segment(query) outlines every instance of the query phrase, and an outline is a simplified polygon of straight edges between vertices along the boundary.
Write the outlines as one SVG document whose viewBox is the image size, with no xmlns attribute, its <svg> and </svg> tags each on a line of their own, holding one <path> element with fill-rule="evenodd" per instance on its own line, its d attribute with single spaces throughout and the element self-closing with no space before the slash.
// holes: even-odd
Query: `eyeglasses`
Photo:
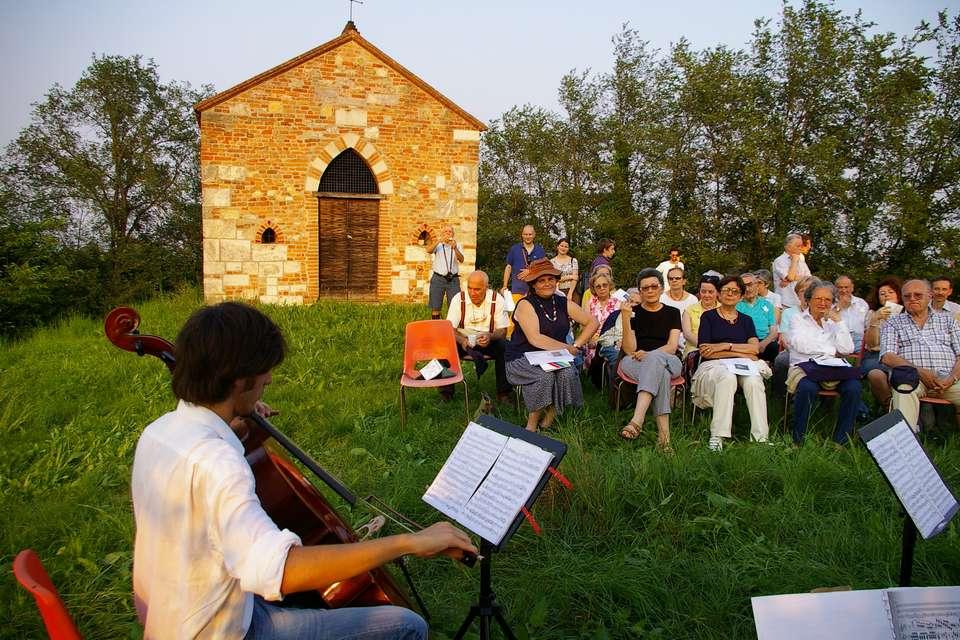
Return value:
<svg viewBox="0 0 960 640">
<path fill-rule="evenodd" d="M 729 294 L 741 295 L 741 292 L 739 288 L 736 288 L 727 287 L 720 289 L 721 294 L 722 293 Z"/>
<path fill-rule="evenodd" d="M 595 287 L 599 289 L 600 288 L 609 288 L 610 284 L 605 282 L 601 282 L 599 283 L 595 283 Z"/>
<path fill-rule="evenodd" d="M 811 303 L 832 304 L 834 302 L 833 298 L 819 297 L 815 297 L 811 298 Z"/>
<path fill-rule="evenodd" d="M 639 287 L 640 292 L 641 291 L 650 291 L 659 289 L 662 286 L 658 284 L 651 284 L 653 285 L 648 285 Z"/>
<path fill-rule="evenodd" d="M 747 287 L 756 286 L 758 282 L 754 281 L 744 281 L 744 285 Z"/>
<path fill-rule="evenodd" d="M 923 298 L 926 294 L 923 292 L 913 292 L 909 293 L 907 292 L 903 292 L 902 297 L 905 299 L 916 299 Z"/>
<path fill-rule="evenodd" d="M 683 276 L 670 276 L 669 278 L 668 276 L 668 280 L 673 281 L 679 281 L 683 280 Z"/>
</svg>

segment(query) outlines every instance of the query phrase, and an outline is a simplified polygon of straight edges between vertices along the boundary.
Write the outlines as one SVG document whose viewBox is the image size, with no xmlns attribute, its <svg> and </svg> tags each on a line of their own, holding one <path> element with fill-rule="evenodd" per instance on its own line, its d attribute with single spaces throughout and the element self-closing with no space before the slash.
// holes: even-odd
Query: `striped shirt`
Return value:
<svg viewBox="0 0 960 640">
<path fill-rule="evenodd" d="M 881 326 L 880 345 L 880 354 L 881 358 L 887 353 L 895 353 L 915 366 L 932 370 L 940 377 L 950 374 L 960 354 L 960 327 L 950 314 L 930 311 L 923 326 L 919 328 L 908 312 L 891 317 Z"/>
</svg>

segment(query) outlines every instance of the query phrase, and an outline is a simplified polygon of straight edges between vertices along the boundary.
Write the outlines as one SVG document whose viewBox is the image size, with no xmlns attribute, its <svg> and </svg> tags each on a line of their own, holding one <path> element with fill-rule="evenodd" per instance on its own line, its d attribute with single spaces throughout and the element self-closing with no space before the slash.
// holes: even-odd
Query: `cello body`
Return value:
<svg viewBox="0 0 960 640">
<path fill-rule="evenodd" d="M 257 495 L 265 511 L 278 527 L 288 529 L 297 534 L 305 545 L 340 544 L 357 542 L 358 538 L 350 525 L 337 512 L 287 455 L 288 451 L 316 473 L 336 491 L 349 500 L 350 493 L 321 469 L 263 418 L 246 419 L 247 432 L 239 435 L 244 447 L 246 459 L 255 477 Z M 415 609 L 411 601 L 386 569 L 380 567 L 352 578 L 335 583 L 320 591 L 309 594 L 295 594 L 295 600 L 327 607 L 394 605 Z M 134 308 L 120 307 L 110 312 L 105 320 L 105 335 L 116 347 L 142 355 L 152 355 L 162 360 L 172 373 L 176 362 L 173 345 L 161 337 L 138 334 L 140 318 Z"/>
</svg>

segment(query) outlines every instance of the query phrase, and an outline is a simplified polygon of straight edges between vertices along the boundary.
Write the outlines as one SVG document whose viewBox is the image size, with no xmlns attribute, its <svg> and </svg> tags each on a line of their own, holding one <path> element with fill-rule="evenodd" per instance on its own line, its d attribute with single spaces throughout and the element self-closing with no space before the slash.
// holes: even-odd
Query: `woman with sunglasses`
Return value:
<svg viewBox="0 0 960 640">
<path fill-rule="evenodd" d="M 523 278 L 529 285 L 529 292 L 517 304 L 514 314 L 514 330 L 505 352 L 507 380 L 512 384 L 521 386 L 528 415 L 526 429 L 532 431 L 549 428 L 566 406 L 582 406 L 582 392 L 578 369 L 573 366 L 547 371 L 530 363 L 524 355 L 529 352 L 563 350 L 577 356 L 592 335 L 596 333 L 599 323 L 569 298 L 557 293 L 560 271 L 545 257 L 530 263 Z M 572 320 L 580 324 L 583 328 L 572 345 L 565 342 Z"/>
<path fill-rule="evenodd" d="M 692 380 L 693 403 L 702 408 L 713 407 L 709 445 L 710 450 L 722 451 L 723 440 L 732 436 L 734 396 L 738 388 L 742 389 L 746 399 L 751 423 L 751 440 L 766 443 L 768 436 L 767 410 L 763 379 L 770 377 L 772 373 L 768 365 L 758 358 L 759 344 L 753 319 L 746 314 L 738 311 L 737 306 L 747 289 L 740 276 L 727 276 L 719 281 L 719 305 L 703 314 L 698 333 L 698 347 L 703 359 Z M 758 373 L 753 375 L 737 375 L 722 360 L 744 358 L 753 361 Z"/>
<path fill-rule="evenodd" d="M 649 268 L 641 271 L 638 276 L 638 286 L 641 302 L 637 304 L 629 299 L 621 304 L 620 315 L 622 326 L 622 350 L 624 354 L 620 366 L 626 375 L 637 381 L 637 398 L 635 410 L 631 419 L 620 431 L 621 438 L 635 440 L 641 433 L 646 412 L 652 404 L 658 431 L 658 448 L 665 453 L 671 452 L 669 424 L 671 380 L 681 372 L 681 363 L 677 356 L 681 329 L 680 314 L 678 310 L 662 303 L 663 275 L 656 269 Z"/>
</svg>

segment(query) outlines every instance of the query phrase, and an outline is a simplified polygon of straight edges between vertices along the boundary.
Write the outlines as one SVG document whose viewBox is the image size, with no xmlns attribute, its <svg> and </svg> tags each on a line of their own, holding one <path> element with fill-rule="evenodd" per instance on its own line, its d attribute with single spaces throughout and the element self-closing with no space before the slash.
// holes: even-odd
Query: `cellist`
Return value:
<svg viewBox="0 0 960 640">
<path fill-rule="evenodd" d="M 427 638 L 427 625 L 419 615 L 405 608 L 389 606 L 330 609 L 295 609 L 273 605 L 286 594 L 321 588 L 372 569 L 407 554 L 423 557 L 478 551 L 464 532 L 443 521 L 421 531 L 348 544 L 303 546 L 297 534 L 279 528 L 264 511 L 255 492 L 255 480 L 235 430 L 242 428 L 243 417 L 255 410 L 264 415 L 271 411 L 260 401 L 273 369 L 284 359 L 286 345 L 279 328 L 261 312 L 242 303 L 228 302 L 200 309 L 190 317 L 176 338 L 173 390 L 179 401 L 177 408 L 148 425 L 138 441 L 133 465 L 132 490 L 136 529 L 133 578 L 136 609 L 147 638 Z"/>
</svg>

